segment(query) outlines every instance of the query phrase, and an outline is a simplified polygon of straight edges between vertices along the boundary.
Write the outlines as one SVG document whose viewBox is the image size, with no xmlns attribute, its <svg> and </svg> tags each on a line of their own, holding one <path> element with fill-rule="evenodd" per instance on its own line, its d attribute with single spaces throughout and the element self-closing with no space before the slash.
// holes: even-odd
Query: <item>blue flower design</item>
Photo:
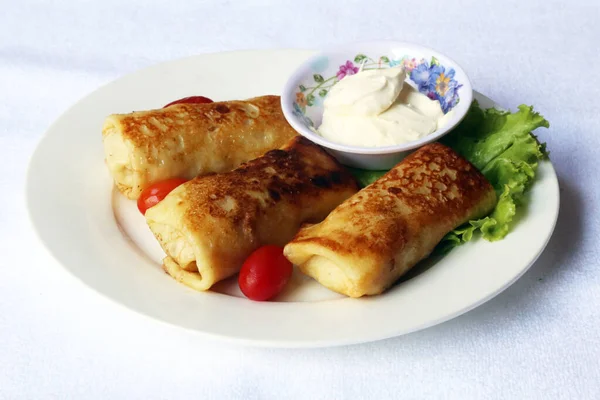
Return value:
<svg viewBox="0 0 600 400">
<path fill-rule="evenodd" d="M 308 127 L 314 127 L 314 124 L 310 118 L 306 117 L 301 107 L 295 102 L 293 104 L 294 111 L 291 113 L 297 117 Z"/>
<path fill-rule="evenodd" d="M 423 93 L 433 100 L 438 100 L 444 113 L 448 112 L 459 102 L 458 89 L 461 87 L 455 79 L 455 71 L 452 67 L 447 70 L 433 58 L 431 63 L 424 60 L 420 63 L 411 71 L 410 78 L 417 84 L 419 92 Z"/>
<path fill-rule="evenodd" d="M 425 62 L 418 65 L 412 71 L 410 75 L 411 79 L 417 84 L 419 91 L 426 94 L 427 91 L 430 86 L 430 77 L 431 75 L 430 68 L 427 62 Z"/>
</svg>

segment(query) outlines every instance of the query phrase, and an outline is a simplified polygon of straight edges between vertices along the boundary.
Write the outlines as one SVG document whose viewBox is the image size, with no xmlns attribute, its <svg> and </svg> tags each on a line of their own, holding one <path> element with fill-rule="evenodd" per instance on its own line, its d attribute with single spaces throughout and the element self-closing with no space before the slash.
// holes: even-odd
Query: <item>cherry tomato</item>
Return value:
<svg viewBox="0 0 600 400">
<path fill-rule="evenodd" d="M 193 103 L 199 104 L 200 103 L 211 103 L 214 101 L 209 98 L 202 96 L 192 96 L 188 97 L 182 98 L 167 104 L 163 108 L 176 104 Z"/>
<path fill-rule="evenodd" d="M 238 282 L 241 290 L 245 296 L 252 300 L 259 301 L 264 301 L 269 299 L 280 293 L 291 277 L 293 270 L 292 263 L 285 258 L 282 247 L 271 245 L 267 245 L 255 250 L 246 260 L 243 265 L 239 274 Z"/>
<path fill-rule="evenodd" d="M 167 180 L 158 182 L 144 189 L 137 201 L 137 205 L 140 212 L 145 215 L 147 209 L 157 204 L 165 198 L 173 189 L 186 182 L 186 179 L 174 178 Z"/>
</svg>

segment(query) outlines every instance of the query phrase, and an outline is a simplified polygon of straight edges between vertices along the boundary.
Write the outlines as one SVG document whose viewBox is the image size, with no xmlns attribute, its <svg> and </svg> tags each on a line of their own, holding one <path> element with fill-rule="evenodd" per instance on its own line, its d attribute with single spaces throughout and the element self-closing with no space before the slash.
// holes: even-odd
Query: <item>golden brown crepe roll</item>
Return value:
<svg viewBox="0 0 600 400">
<path fill-rule="evenodd" d="M 436 142 L 423 147 L 406 158 L 385 175 L 347 200 L 333 211 L 323 222 L 315 225 L 303 227 L 292 241 L 284 248 L 284 255 L 303 272 L 312 277 L 328 288 L 351 297 L 380 294 L 419 261 L 428 256 L 445 234 L 471 219 L 481 217 L 490 212 L 496 203 L 496 195 L 491 185 L 479 171 L 450 148 Z"/>
<path fill-rule="evenodd" d="M 177 104 L 163 109 L 112 115 L 106 119 L 103 129 L 103 140 L 107 165 L 119 190 L 130 199 L 137 199 L 142 191 L 152 183 L 176 177 L 190 179 L 203 174 L 230 171 L 245 162 L 286 144 L 296 133 L 283 116 L 279 96 L 264 96 L 242 101 L 230 101 L 205 104 Z"/>
<path fill-rule="evenodd" d="M 237 273 L 247 256 L 260 246 L 270 244 L 283 246 L 290 240 L 304 222 L 319 222 L 338 205 L 358 191 L 358 186 L 351 174 L 326 152 L 303 137 L 296 137 L 283 149 L 270 151 L 261 157 L 251 161 L 228 173 L 199 177 L 180 186 L 173 191 L 161 202 L 146 212 L 147 223 L 168 256 L 164 260 L 164 268 L 171 276 L 196 290 L 206 290 L 219 281 Z"/>
</svg>

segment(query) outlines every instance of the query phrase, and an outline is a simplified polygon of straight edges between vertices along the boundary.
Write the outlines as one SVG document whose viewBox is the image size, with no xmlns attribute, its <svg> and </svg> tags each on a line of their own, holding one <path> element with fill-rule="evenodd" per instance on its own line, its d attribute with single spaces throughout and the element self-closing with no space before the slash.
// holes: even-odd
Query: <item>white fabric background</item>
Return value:
<svg viewBox="0 0 600 400">
<path fill-rule="evenodd" d="M 598 152 L 600 145 L 600 59 L 597 48 L 600 37 L 600 5 L 598 1 L 517 0 L 488 2 L 479 0 L 447 1 L 423 0 L 402 1 L 254 0 L 248 2 L 192 0 L 19 1 L 1 1 L 0 21 L 0 399 L 177 399 L 181 398 L 308 399 L 535 399 L 600 399 L 600 298 Z M 24 205 L 23 184 L 28 158 L 49 124 L 79 98 L 121 75 L 158 62 L 201 53 L 238 49 L 313 47 L 347 41 L 379 38 L 406 40 L 434 47 L 454 57 L 469 73 L 475 88 L 509 108 L 522 103 L 532 104 L 551 121 L 551 129 L 538 132 L 548 144 L 560 179 L 562 206 L 557 228 L 546 252 L 526 275 L 494 300 L 448 323 L 403 337 L 365 345 L 316 350 L 271 350 L 238 347 L 200 339 L 195 335 L 151 322 L 108 302 L 63 273 L 32 235 Z"/>
</svg>

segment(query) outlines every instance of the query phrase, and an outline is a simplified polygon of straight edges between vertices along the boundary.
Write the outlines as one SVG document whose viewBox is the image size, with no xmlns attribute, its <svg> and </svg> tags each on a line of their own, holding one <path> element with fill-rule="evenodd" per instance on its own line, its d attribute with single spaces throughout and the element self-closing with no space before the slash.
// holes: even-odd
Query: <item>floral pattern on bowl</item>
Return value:
<svg viewBox="0 0 600 400">
<path fill-rule="evenodd" d="M 386 56 L 381 56 L 376 60 L 363 54 L 357 54 L 353 60 L 347 60 L 344 64 L 340 65 L 336 74 L 327 78 L 317 73 L 313 74 L 314 85 L 299 85 L 295 97 L 293 114 L 304 122 L 306 126 L 314 128 L 315 124 L 306 114 L 306 109 L 316 105 L 320 105 L 332 87 L 343 78 L 357 73 L 362 65 L 363 70 L 386 68 L 400 66 L 404 67 L 410 80 L 415 84 L 420 93 L 427 95 L 430 99 L 439 101 L 443 112 L 447 113 L 459 103 L 460 99 L 458 91 L 462 86 L 455 78 L 455 69 L 443 66 L 435 56 L 428 60 L 424 58 L 419 59 L 406 55 L 399 58 L 391 59 Z"/>
</svg>

